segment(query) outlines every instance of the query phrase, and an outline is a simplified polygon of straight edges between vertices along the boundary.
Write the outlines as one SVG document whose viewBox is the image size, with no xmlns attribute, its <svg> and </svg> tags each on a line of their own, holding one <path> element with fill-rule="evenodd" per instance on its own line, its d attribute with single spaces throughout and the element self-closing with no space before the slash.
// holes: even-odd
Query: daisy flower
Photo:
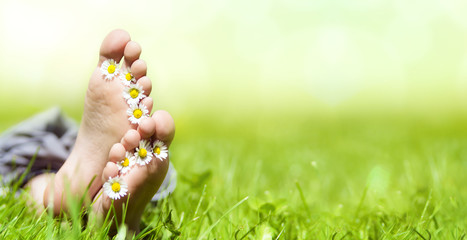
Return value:
<svg viewBox="0 0 467 240">
<path fill-rule="evenodd" d="M 144 91 L 140 85 L 136 84 L 130 84 L 130 85 L 125 87 L 123 94 L 123 96 L 129 105 L 136 104 L 138 104 L 140 100 L 146 97 L 144 94 Z"/>
<path fill-rule="evenodd" d="M 136 81 L 133 75 L 130 70 L 130 68 L 126 68 L 128 69 L 123 70 L 121 78 L 121 80 L 124 85 L 129 86 L 131 84 L 136 82 Z"/>
<path fill-rule="evenodd" d="M 104 79 L 107 80 L 113 80 L 114 77 L 118 76 L 119 72 L 118 65 L 113 59 L 108 59 L 104 61 L 101 66 L 101 71 L 104 76 Z"/>
<path fill-rule="evenodd" d="M 122 178 L 117 176 L 113 178 L 109 177 L 109 179 L 103 186 L 104 191 L 110 198 L 115 200 L 119 199 L 127 194 L 128 188 L 127 184 L 124 182 Z"/>
<path fill-rule="evenodd" d="M 151 146 L 148 140 L 141 140 L 137 149 L 136 147 L 135 155 L 136 163 L 141 166 L 143 166 L 147 164 L 152 160 L 153 154 L 151 150 Z"/>
<path fill-rule="evenodd" d="M 132 166 L 136 163 L 134 155 L 130 152 L 126 152 L 125 160 L 124 158 L 123 160 L 118 162 L 117 165 L 120 172 L 120 174 L 124 175 L 125 174 L 130 170 Z"/>
<path fill-rule="evenodd" d="M 127 114 L 129 117 L 129 121 L 133 124 L 139 124 L 140 121 L 145 117 L 147 117 L 149 112 L 147 108 L 144 104 L 140 103 L 138 104 L 131 104 L 129 108 L 127 110 Z"/>
<path fill-rule="evenodd" d="M 167 158 L 168 154 L 168 149 L 166 145 L 161 141 L 160 140 L 156 140 L 153 145 L 153 153 L 155 157 L 162 161 Z"/>
</svg>

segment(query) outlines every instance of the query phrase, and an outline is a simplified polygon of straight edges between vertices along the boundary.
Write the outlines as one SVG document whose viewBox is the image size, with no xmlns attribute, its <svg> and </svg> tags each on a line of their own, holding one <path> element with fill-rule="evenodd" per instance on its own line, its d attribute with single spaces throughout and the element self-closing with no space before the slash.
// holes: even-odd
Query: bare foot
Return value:
<svg viewBox="0 0 467 240">
<path fill-rule="evenodd" d="M 144 95 L 149 95 L 151 90 L 151 81 L 145 76 L 147 70 L 145 62 L 139 58 L 142 48 L 135 42 L 131 41 L 128 33 L 122 30 L 115 30 L 108 34 L 101 44 L 99 62 L 90 79 L 86 93 L 83 116 L 76 142 L 70 155 L 64 164 L 56 174 L 53 182 L 49 183 L 44 193 L 44 206 L 47 207 L 53 203 L 54 214 L 58 214 L 67 208 L 64 189 L 68 187 L 73 197 L 82 197 L 89 183 L 88 195 L 91 200 L 103 185 L 101 175 L 107 162 L 108 154 L 113 144 L 117 143 L 128 130 L 137 128 L 138 124 L 132 124 L 127 113 L 129 106 L 123 95 L 125 88 L 125 82 L 118 77 L 107 78 L 101 70 L 101 66 L 107 64 L 110 59 L 119 62 L 124 59 L 121 69 L 124 73 L 120 75 L 125 76 L 126 71 L 129 70 L 137 83 L 144 91 Z M 140 102 L 151 112 L 153 102 L 151 98 L 147 97 Z M 117 69 L 108 68 L 110 72 Z"/>
<path fill-rule="evenodd" d="M 137 131 L 133 130 L 129 130 L 122 139 L 120 143 L 114 145 L 109 154 L 109 161 L 102 174 L 103 178 L 102 181 L 107 181 L 111 178 L 119 177 L 127 186 L 120 186 L 119 184 L 115 190 L 122 190 L 119 188 L 126 188 L 126 193 L 121 197 L 114 200 L 114 209 L 115 207 L 118 222 L 121 223 L 122 215 L 122 208 L 124 203 L 128 203 L 125 219 L 125 223 L 133 232 L 138 232 L 141 218 L 146 205 L 151 199 L 157 191 L 162 183 L 167 173 L 169 165 L 169 156 L 164 154 L 164 148 L 159 149 L 152 147 L 148 150 L 160 154 L 156 157 L 152 157 L 148 164 L 142 166 L 137 163 L 128 171 L 119 170 L 119 165 L 125 160 L 127 151 L 131 153 L 136 152 L 137 156 L 140 149 L 140 143 L 144 141 L 149 141 L 153 143 L 160 140 L 168 149 L 173 139 L 175 130 L 173 118 L 166 111 L 156 111 L 151 118 L 144 119 Z M 105 216 L 111 207 L 112 201 L 104 186 L 96 197 L 93 207 L 94 212 L 99 216 Z M 114 191 L 109 194 L 115 196 Z"/>
</svg>

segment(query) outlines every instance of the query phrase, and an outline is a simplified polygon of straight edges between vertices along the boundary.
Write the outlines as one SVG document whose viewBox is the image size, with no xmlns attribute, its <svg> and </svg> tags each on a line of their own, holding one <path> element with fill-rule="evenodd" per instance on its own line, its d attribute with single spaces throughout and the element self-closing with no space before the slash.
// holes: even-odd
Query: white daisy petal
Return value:
<svg viewBox="0 0 467 240">
<path fill-rule="evenodd" d="M 136 84 L 130 84 L 130 85 L 125 87 L 124 89 L 123 96 L 129 105 L 136 104 L 138 104 L 140 101 L 141 100 L 147 96 L 145 94 L 144 96 L 144 91 L 140 85 Z"/>
<path fill-rule="evenodd" d="M 133 75 L 130 70 L 130 68 L 126 68 L 128 69 L 123 70 L 120 78 L 122 82 L 125 86 L 129 86 L 131 84 L 135 83 L 136 81 Z"/>
<path fill-rule="evenodd" d="M 150 142 L 147 140 L 141 140 L 139 144 L 139 146 L 136 150 L 134 155 L 136 163 L 137 164 L 141 166 L 143 166 L 147 164 L 152 160 L 153 156 L 153 154 Z"/>
<path fill-rule="evenodd" d="M 155 157 L 162 161 L 168 157 L 168 149 L 166 145 L 161 141 L 160 140 L 156 140 L 153 144 L 152 149 L 153 149 L 153 153 Z"/>
<path fill-rule="evenodd" d="M 110 198 L 115 200 L 119 199 L 123 197 L 127 194 L 128 190 L 128 186 L 127 185 L 122 178 L 117 176 L 118 177 L 111 178 L 110 176 L 108 181 L 104 183 L 103 187 L 104 191 L 109 197 Z"/>
<path fill-rule="evenodd" d="M 129 117 L 129 121 L 133 124 L 139 124 L 141 120 L 148 116 L 149 112 L 147 108 L 144 104 L 140 103 L 138 104 L 131 104 L 129 108 L 127 110 L 127 114 Z"/>
<path fill-rule="evenodd" d="M 102 74 L 103 74 L 105 80 L 113 80 L 114 78 L 115 77 L 119 75 L 119 72 L 118 63 L 117 63 L 112 59 L 106 59 L 102 64 L 100 69 Z"/>
<path fill-rule="evenodd" d="M 117 164 L 119 171 L 121 175 L 124 175 L 129 172 L 131 168 L 135 165 L 136 161 L 133 153 L 129 152 L 126 152 L 126 155 L 124 160 L 117 162 Z"/>
</svg>

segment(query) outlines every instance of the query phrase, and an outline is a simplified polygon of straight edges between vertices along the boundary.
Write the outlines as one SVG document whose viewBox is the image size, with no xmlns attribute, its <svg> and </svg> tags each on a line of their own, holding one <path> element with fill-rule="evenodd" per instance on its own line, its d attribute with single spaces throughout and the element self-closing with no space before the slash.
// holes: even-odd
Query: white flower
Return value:
<svg viewBox="0 0 467 240">
<path fill-rule="evenodd" d="M 130 86 L 129 85 L 136 82 L 136 81 L 134 77 L 129 68 L 126 69 L 122 71 L 121 79 L 122 83 L 126 86 Z"/>
<path fill-rule="evenodd" d="M 127 110 L 127 114 L 129 117 L 129 121 L 133 124 L 139 124 L 139 123 L 143 118 L 147 117 L 149 112 L 147 108 L 144 104 L 140 103 L 138 104 L 131 104 L 129 108 Z"/>
<path fill-rule="evenodd" d="M 161 141 L 160 140 L 156 140 L 153 145 L 153 153 L 155 157 L 162 161 L 167 158 L 168 154 L 168 149 L 166 145 Z"/>
<path fill-rule="evenodd" d="M 121 175 L 125 175 L 132 167 L 136 162 L 133 153 L 129 152 L 126 152 L 125 160 L 124 158 L 123 160 L 118 162 L 117 165 Z"/>
<path fill-rule="evenodd" d="M 128 187 L 121 177 L 117 177 L 119 176 L 113 178 L 109 177 L 109 179 L 103 186 L 104 191 L 110 198 L 115 200 L 119 199 L 127 194 L 128 190 Z"/>
<path fill-rule="evenodd" d="M 136 148 L 135 155 L 134 154 L 136 162 L 136 163 L 141 166 L 143 166 L 147 164 L 152 160 L 153 154 L 152 149 L 151 151 L 151 146 L 148 140 L 141 140 L 139 144 L 139 148 Z"/>
<path fill-rule="evenodd" d="M 136 104 L 137 104 L 141 101 L 140 100 L 146 97 L 144 94 L 144 89 L 143 91 L 142 87 L 137 84 L 130 84 L 130 85 L 125 87 L 124 89 L 123 96 L 129 105 Z"/>
<path fill-rule="evenodd" d="M 102 63 L 101 68 L 100 68 L 105 80 L 113 80 L 113 78 L 119 75 L 118 63 L 117 63 L 112 59 L 107 59 Z"/>
</svg>

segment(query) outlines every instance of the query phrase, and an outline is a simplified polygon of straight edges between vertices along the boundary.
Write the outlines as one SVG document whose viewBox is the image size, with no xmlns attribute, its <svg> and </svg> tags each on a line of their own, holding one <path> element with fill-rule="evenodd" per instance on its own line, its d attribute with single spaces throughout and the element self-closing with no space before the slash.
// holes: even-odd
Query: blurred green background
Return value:
<svg viewBox="0 0 467 240">
<path fill-rule="evenodd" d="M 205 114 L 219 111 L 248 118 L 263 112 L 283 112 L 332 113 L 343 111 L 366 110 L 382 112 L 407 109 L 432 113 L 448 109 L 456 111 L 465 109 L 467 101 L 465 91 L 467 87 L 467 16 L 467 3 L 459 0 L 395 1 L 382 0 L 348 1 L 261 0 L 257 1 L 208 0 L 195 2 L 179 0 L 143 1 L 17 1 L 1 0 L 0 5 L 0 76 L 3 91 L 0 97 L 2 104 L 2 121 L 13 119 L 26 109 L 40 109 L 57 104 L 71 112 L 81 105 L 89 76 L 96 63 L 100 42 L 109 31 L 116 28 L 126 29 L 143 47 L 143 56 L 149 67 L 148 74 L 154 82 L 153 96 L 157 107 L 170 110 L 174 114 Z"/>
</svg>

